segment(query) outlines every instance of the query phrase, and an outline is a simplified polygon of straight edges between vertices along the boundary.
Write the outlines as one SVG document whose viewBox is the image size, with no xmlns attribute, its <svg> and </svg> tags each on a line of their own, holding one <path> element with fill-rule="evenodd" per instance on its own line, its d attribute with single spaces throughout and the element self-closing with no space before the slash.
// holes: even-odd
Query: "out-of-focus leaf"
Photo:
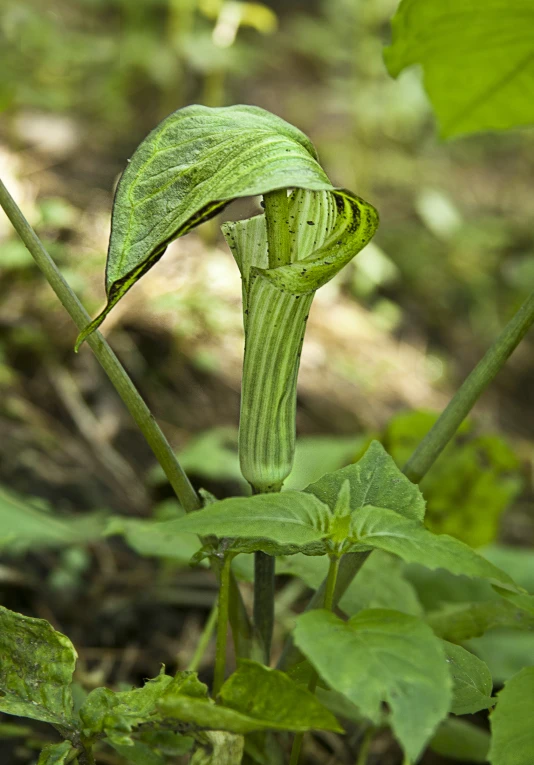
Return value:
<svg viewBox="0 0 534 765">
<path fill-rule="evenodd" d="M 159 753 L 171 757 L 177 757 L 188 753 L 194 745 L 194 740 L 191 736 L 185 735 L 168 730 L 141 730 L 138 735 L 140 741 Z"/>
<path fill-rule="evenodd" d="M 506 683 L 504 688 L 498 695 L 498 703 L 490 718 L 492 734 L 492 738 L 489 759 L 492 765 L 531 765 L 534 748 L 534 665 L 523 669 Z"/>
<path fill-rule="evenodd" d="M 524 667 L 534 664 L 534 640 L 531 632 L 518 632 L 500 628 L 489 631 L 481 637 L 470 640 L 466 646 L 482 659 L 488 666 L 495 683 L 500 684 L 507 681 Z"/>
<path fill-rule="evenodd" d="M 534 26 L 534 8 L 530 0 L 485 0 L 482 5 L 476 0 L 450 0 L 446 3 L 436 0 L 403 0 L 392 22 L 392 44 L 385 52 L 385 60 L 391 74 L 396 77 L 405 67 L 417 64 L 423 65 L 425 87 L 438 117 L 442 137 L 488 130 L 502 130 L 532 124 L 534 120 L 534 103 L 524 95 L 534 89 L 534 63 L 530 31 Z"/>
<path fill-rule="evenodd" d="M 156 752 L 149 746 L 143 742 L 133 741 L 130 745 L 118 744 L 111 740 L 107 739 L 107 743 L 121 755 L 125 760 L 133 765 L 166 765 L 166 758 Z"/>
<path fill-rule="evenodd" d="M 308 690 L 297 685 L 284 673 L 250 661 L 243 661 L 236 672 L 223 684 L 220 694 L 221 704 L 216 704 L 208 697 L 206 687 L 188 677 L 174 682 L 159 702 L 159 707 L 163 715 L 175 718 L 203 729 L 223 730 L 238 734 L 264 730 L 306 731 L 314 728 L 338 731 L 342 730 L 333 716 Z"/>
<path fill-rule="evenodd" d="M 74 748 L 70 741 L 66 740 L 59 743 L 46 746 L 41 752 L 38 760 L 37 765 L 64 765 L 67 761 L 68 757 Z M 148 762 L 147 765 L 151 765 Z"/>
<path fill-rule="evenodd" d="M 316 482 L 308 486 L 305 491 L 313 494 L 334 510 L 343 483 L 348 479 L 350 487 L 350 511 L 363 508 L 369 505 L 392 510 L 407 518 L 422 520 L 425 510 L 425 502 L 417 486 L 411 483 L 401 472 L 379 442 L 373 441 L 363 456 L 357 463 L 325 475 Z"/>
<path fill-rule="evenodd" d="M 513 451 L 501 437 L 488 435 L 465 438 L 470 429 L 469 423 L 465 423 L 419 485 L 427 502 L 425 525 L 435 533 L 447 533 L 474 547 L 490 544 L 496 538 L 502 513 L 517 495 L 521 487 L 520 463 Z M 383 438 L 384 445 L 400 467 L 404 465 L 414 449 L 436 421 L 438 414 L 422 411 L 414 411 L 399 414 L 390 421 Z"/>
<path fill-rule="evenodd" d="M 429 743 L 429 747 L 438 754 L 451 759 L 471 763 L 487 763 L 490 744 L 490 734 L 486 731 L 460 719 L 450 718 L 441 723 L 437 731 Z"/>
<path fill-rule="evenodd" d="M 130 691 L 115 692 L 107 688 L 97 688 L 90 693 L 81 708 L 79 714 L 82 722 L 85 736 L 91 737 L 96 734 L 103 734 L 109 739 L 110 743 L 129 746 L 132 742 L 131 733 L 137 726 L 160 719 L 157 703 L 164 692 L 173 682 L 173 678 L 162 673 L 159 676 L 146 682 L 144 686 Z"/>
<path fill-rule="evenodd" d="M 399 558 L 377 550 L 366 561 L 339 602 L 341 609 L 350 616 L 366 608 L 382 608 L 391 609 L 414 615 L 421 615 L 423 610 L 413 586 L 403 575 L 405 564 Z M 277 573 L 300 577 L 311 589 L 317 589 L 326 576 L 328 569 L 327 557 L 298 555 L 277 558 L 276 567 Z"/>
<path fill-rule="evenodd" d="M 456 715 L 473 714 L 478 711 L 491 707 L 497 701 L 491 698 L 493 685 L 491 675 L 486 664 L 473 654 L 459 646 L 444 641 L 444 648 L 449 669 L 453 682 L 453 698 L 451 712 Z"/>
<path fill-rule="evenodd" d="M 104 534 L 109 536 L 118 535 L 124 536 L 127 543 L 138 553 L 143 556 L 150 556 L 166 558 L 184 564 L 188 564 L 193 556 L 200 550 L 201 545 L 198 538 L 195 534 L 184 532 L 178 534 L 164 528 L 169 522 L 159 523 L 151 520 L 131 519 L 117 516 L 110 519 Z"/>
<path fill-rule="evenodd" d="M 0 548 L 14 554 L 22 553 L 29 549 L 52 548 L 89 542 L 100 537 L 105 523 L 105 516 L 100 513 L 93 513 L 77 516 L 65 516 L 57 514 L 30 499 L 23 499 L 0 487 Z"/>
<path fill-rule="evenodd" d="M 378 609 L 363 611 L 345 623 L 333 614 L 324 610 L 311 611 L 299 616 L 294 634 L 296 644 L 312 663 L 320 675 L 333 689 L 346 695 L 375 724 L 382 722 L 382 704 L 387 703 L 391 710 L 391 726 L 410 759 L 416 760 L 440 722 L 448 713 L 452 698 L 452 686 L 442 645 L 427 626 L 416 618 L 399 612 Z"/>
<path fill-rule="evenodd" d="M 483 555 L 495 565 L 507 572 L 517 583 L 528 591 L 534 594 L 534 552 L 532 549 L 508 546 L 500 544 L 495 544 L 485 548 L 481 551 Z"/>
<path fill-rule="evenodd" d="M 52 627 L 47 621 L 21 615 L 0 606 L 0 712 L 40 720 L 69 729 L 74 728 L 71 683 L 77 655 L 71 641 Z"/>
<path fill-rule="evenodd" d="M 284 485 L 285 490 L 293 489 L 302 490 L 310 483 L 318 480 L 326 473 L 335 471 L 350 463 L 363 451 L 369 440 L 367 437 L 346 437 L 310 436 L 301 438 L 296 441 L 295 457 L 292 471 Z"/>
<path fill-rule="evenodd" d="M 510 577 L 462 542 L 447 535 L 436 535 L 427 530 L 420 522 L 408 519 L 391 510 L 380 507 L 365 506 L 351 515 L 350 538 L 355 541 L 351 548 L 356 551 L 375 547 L 397 555 L 407 563 L 418 563 L 432 569 L 443 568 L 454 574 L 485 579 L 510 591 L 518 591 L 517 587 Z"/>
<path fill-rule="evenodd" d="M 509 627 L 517 630 L 534 631 L 534 616 L 525 611 L 502 599 L 498 599 L 480 603 L 476 602 L 461 604 L 451 604 L 428 614 L 426 620 L 436 634 L 443 639 L 456 643 L 461 643 L 472 638 L 479 637 L 491 629 L 498 627 Z"/>
</svg>

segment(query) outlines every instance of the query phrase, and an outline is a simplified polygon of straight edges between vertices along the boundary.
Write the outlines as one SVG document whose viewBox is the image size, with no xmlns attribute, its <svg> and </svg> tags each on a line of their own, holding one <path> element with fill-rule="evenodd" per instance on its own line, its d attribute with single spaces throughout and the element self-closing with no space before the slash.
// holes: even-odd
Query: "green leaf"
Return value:
<svg viewBox="0 0 534 765">
<path fill-rule="evenodd" d="M 472 638 L 479 637 L 489 630 L 498 627 L 511 627 L 512 629 L 534 631 L 534 616 L 504 600 L 500 599 L 483 602 L 474 602 L 463 604 L 451 604 L 437 611 L 432 612 L 427 615 L 426 621 L 432 628 L 435 634 L 444 639 L 456 643 L 461 643 Z"/>
<path fill-rule="evenodd" d="M 432 569 L 443 568 L 457 575 L 486 579 L 491 583 L 513 591 L 519 589 L 508 575 L 489 562 L 465 544 L 447 535 L 436 535 L 427 530 L 421 523 L 406 518 L 393 511 L 380 507 L 366 506 L 351 515 L 351 539 L 355 541 L 351 549 L 357 551 L 375 547 L 397 555 L 407 563 L 418 563 Z"/>
<path fill-rule="evenodd" d="M 199 745 L 191 758 L 190 765 L 241 765 L 244 751 L 244 740 L 243 736 L 237 735 L 222 731 L 206 731 L 201 734 L 197 734 L 197 738 Z"/>
<path fill-rule="evenodd" d="M 444 641 L 444 648 L 447 661 L 453 682 L 453 700 L 451 710 L 454 715 L 472 714 L 483 709 L 487 709 L 495 704 L 496 700 L 491 698 L 493 685 L 491 675 L 486 664 L 473 654 L 461 647 Z"/>
<path fill-rule="evenodd" d="M 327 507 L 316 498 L 300 492 L 289 492 L 230 498 L 217 502 L 177 520 L 155 525 L 161 533 L 180 535 L 184 532 L 192 532 L 202 536 L 214 535 L 220 538 L 268 539 L 280 547 L 281 551 L 294 552 L 322 539 L 327 534 L 330 515 Z M 259 540 L 257 545 L 252 544 L 252 549 L 264 549 L 269 553 L 272 547 L 265 548 Z"/>
<path fill-rule="evenodd" d="M 118 744 L 111 740 L 107 739 L 107 743 L 126 760 L 134 765 L 166 765 L 166 759 L 155 751 L 145 743 L 136 741 L 129 745 L 123 744 Z"/>
<path fill-rule="evenodd" d="M 490 718 L 492 737 L 489 759 L 492 765 L 531 765 L 534 748 L 534 667 L 526 667 L 505 684 L 504 688 L 498 695 L 498 703 Z"/>
<path fill-rule="evenodd" d="M 89 737 L 96 735 L 104 735 L 114 744 L 130 746 L 132 742 L 131 733 L 137 726 L 160 719 L 157 703 L 164 692 L 172 684 L 173 678 L 162 673 L 159 676 L 146 682 L 144 686 L 130 691 L 115 692 L 107 688 L 97 688 L 90 693 L 79 711 L 85 735 Z"/>
<path fill-rule="evenodd" d="M 169 522 L 155 522 L 151 520 L 131 519 L 117 516 L 110 519 L 105 532 L 106 536 L 120 535 L 124 536 L 129 546 L 142 556 L 148 556 L 161 557 L 181 563 L 188 564 L 193 556 L 200 550 L 201 545 L 196 535 L 184 532 L 179 534 L 164 528 Z"/>
<path fill-rule="evenodd" d="M 331 688 L 344 694 L 376 725 L 382 721 L 382 704 L 387 703 L 391 710 L 391 722 L 394 732 L 410 759 L 416 760 L 439 723 L 448 713 L 452 697 L 451 682 L 442 645 L 427 626 L 414 617 L 399 612 L 376 609 L 363 611 L 345 623 L 333 614 L 324 610 L 311 611 L 299 616 L 294 634 L 296 644 Z"/>
<path fill-rule="evenodd" d="M 534 663 L 534 640 L 531 632 L 519 632 L 506 629 L 495 629 L 488 632 L 483 636 L 469 641 L 465 646 L 474 651 L 488 666 L 495 683 L 500 684 L 507 681 L 524 667 Z"/>
<path fill-rule="evenodd" d="M 47 621 L 21 615 L 0 606 L 0 712 L 39 720 L 67 728 L 73 728 L 72 712 L 73 704 L 70 688 L 77 655 L 75 649 L 68 638 L 55 630 Z"/>
<path fill-rule="evenodd" d="M 313 494 L 333 510 L 343 483 L 348 479 L 350 486 L 350 507 L 352 511 L 371 505 L 392 510 L 410 519 L 422 520 L 425 512 L 425 502 L 417 486 L 411 483 L 402 473 L 380 443 L 374 440 L 363 456 L 357 463 L 325 475 L 316 482 L 308 486 L 305 491 Z"/>
<path fill-rule="evenodd" d="M 66 740 L 59 743 L 46 746 L 41 752 L 38 760 L 37 765 L 64 765 L 67 761 L 68 756 L 73 752 L 74 748 L 70 741 Z"/>
<path fill-rule="evenodd" d="M 284 489 L 303 490 L 308 484 L 321 478 L 325 473 L 334 471 L 352 462 L 363 449 L 368 441 L 368 436 L 349 437 L 309 436 L 296 439 L 295 457 L 292 471 L 284 484 Z"/>
<path fill-rule="evenodd" d="M 385 60 L 391 74 L 395 77 L 406 67 L 417 63 L 423 65 L 425 86 L 440 122 L 442 136 L 446 137 L 483 130 L 501 130 L 532 124 L 534 120 L 534 101 L 526 96 L 534 89 L 534 53 L 531 31 L 534 26 L 534 6 L 530 0 L 485 0 L 482 4 L 477 0 L 403 0 L 392 22 L 392 45 L 385 50 Z"/>
<path fill-rule="evenodd" d="M 75 544 L 86 543 L 101 536 L 105 517 L 100 513 L 89 513 L 78 517 L 56 514 L 40 501 L 20 497 L 0 487 L 0 550 L 5 550 L 11 554 L 19 554 L 29 549 L 55 548 Z"/>
<path fill-rule="evenodd" d="M 313 728 L 342 731 L 332 714 L 322 706 L 312 693 L 297 685 L 284 673 L 264 667 L 251 661 L 243 661 L 236 672 L 223 684 L 220 694 L 221 704 L 216 704 L 208 697 L 206 687 L 185 677 L 182 681 L 179 677 L 169 688 L 158 704 L 162 714 L 196 726 L 201 729 L 223 730 L 238 734 L 264 730 L 306 731 Z"/>
<path fill-rule="evenodd" d="M 261 194 L 277 189 L 296 188 L 331 192 L 343 201 L 343 193 L 335 191 L 318 163 L 314 147 L 305 135 L 285 121 L 259 108 L 248 106 L 220 108 L 189 106 L 170 115 L 140 144 L 122 176 L 115 195 L 106 276 L 107 306 L 100 316 L 79 336 L 78 345 L 100 324 L 110 310 L 135 282 L 159 260 L 169 243 L 215 215 L 233 199 Z"/>
<path fill-rule="evenodd" d="M 488 732 L 463 720 L 450 718 L 441 723 L 436 733 L 430 742 L 429 747 L 438 754 L 454 760 L 459 760 L 463 763 L 487 763 L 490 744 L 490 736 Z"/>
<path fill-rule="evenodd" d="M 225 706 L 257 719 L 269 721 L 270 725 L 280 730 L 303 731 L 311 729 L 335 730 L 342 732 L 341 728 L 332 714 L 324 708 L 313 694 L 295 684 L 285 673 L 267 668 L 261 664 L 248 660 L 242 660 L 236 672 L 231 675 L 221 688 L 220 697 Z"/>
</svg>

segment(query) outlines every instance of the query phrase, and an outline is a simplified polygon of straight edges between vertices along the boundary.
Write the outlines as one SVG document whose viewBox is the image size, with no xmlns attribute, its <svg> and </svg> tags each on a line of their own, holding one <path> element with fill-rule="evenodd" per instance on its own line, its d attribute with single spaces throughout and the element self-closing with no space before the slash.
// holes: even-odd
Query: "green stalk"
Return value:
<svg viewBox="0 0 534 765">
<path fill-rule="evenodd" d="M 207 620 L 197 644 L 196 648 L 187 668 L 188 671 L 197 672 L 210 642 L 217 623 L 218 615 L 218 602 L 216 601 L 210 612 Z"/>
<path fill-rule="evenodd" d="M 437 422 L 419 444 L 402 470 L 413 483 L 419 483 L 456 432 L 478 399 L 506 362 L 534 322 L 534 292 L 532 292 L 481 360 L 469 375 L 442 413 Z"/>
<path fill-rule="evenodd" d="M 331 555 L 329 568 L 326 580 L 324 599 L 324 608 L 329 611 L 333 610 L 338 575 L 340 563 L 340 557 L 337 555 Z M 304 735 L 302 732 L 295 735 L 291 752 L 290 765 L 298 765 L 299 763 Z M 308 690 L 315 694 L 318 680 L 318 674 L 313 668 L 308 684 Z"/>
<path fill-rule="evenodd" d="M 217 696 L 221 688 L 225 678 L 228 627 L 230 608 L 230 587 L 232 555 L 228 554 L 225 558 L 221 572 L 218 605 L 217 636 L 216 641 L 216 655 L 213 685 L 213 697 Z"/>
<path fill-rule="evenodd" d="M 358 754 L 356 765 L 367 765 L 367 762 L 371 744 L 376 733 L 376 729 L 371 725 L 365 732 Z"/>
<path fill-rule="evenodd" d="M 86 339 L 97 360 L 111 381 L 145 438 L 166 475 L 181 504 L 187 512 L 195 511 L 202 506 L 199 498 L 178 461 L 170 445 L 141 396 L 111 348 L 98 331 Z M 0 179 L 0 203 L 10 221 L 74 323 L 81 330 L 91 321 L 90 317 L 50 256 Z M 248 655 L 251 638 L 251 631 L 246 610 L 235 579 L 232 577 L 231 585 L 234 598 L 231 611 L 233 632 L 237 651 L 242 655 Z"/>
<path fill-rule="evenodd" d="M 275 557 L 262 552 L 258 550 L 254 555 L 254 596 L 253 621 L 257 632 L 260 638 L 263 652 L 263 661 L 267 666 L 270 662 L 271 648 L 275 617 L 274 613 L 275 595 Z"/>
</svg>

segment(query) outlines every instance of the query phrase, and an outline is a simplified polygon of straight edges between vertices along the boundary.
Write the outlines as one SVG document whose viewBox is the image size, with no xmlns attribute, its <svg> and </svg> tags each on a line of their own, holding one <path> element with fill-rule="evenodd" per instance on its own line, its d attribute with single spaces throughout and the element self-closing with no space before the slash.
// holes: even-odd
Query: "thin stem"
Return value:
<svg viewBox="0 0 534 765">
<path fill-rule="evenodd" d="M 218 615 L 218 602 L 216 601 L 211 610 L 202 632 L 193 655 L 187 668 L 188 671 L 197 671 L 208 647 L 216 627 Z"/>
<path fill-rule="evenodd" d="M 201 508 L 200 501 L 185 473 L 178 462 L 171 447 L 136 388 L 110 347 L 99 332 L 95 332 L 87 341 L 98 361 L 111 381 L 151 448 L 185 510 L 190 511 Z M 53 290 L 79 330 L 83 329 L 91 319 L 57 267 L 0 179 L 0 204 Z"/>
<path fill-rule="evenodd" d="M 365 732 L 363 736 L 360 748 L 358 752 L 358 757 L 355 765 L 367 765 L 367 762 L 371 744 L 376 733 L 376 728 L 369 726 Z"/>
<path fill-rule="evenodd" d="M 326 582 L 324 600 L 324 608 L 330 612 L 333 607 L 336 589 L 336 586 L 340 563 L 340 557 L 337 555 L 331 555 L 330 562 Z M 299 733 L 295 735 L 291 752 L 290 765 L 298 765 L 304 737 L 304 733 Z M 308 683 L 308 691 L 315 693 L 318 681 L 318 674 L 313 668 Z"/>
<path fill-rule="evenodd" d="M 264 662 L 267 666 L 270 662 L 271 645 L 275 618 L 274 612 L 275 592 L 275 557 L 259 551 L 254 555 L 254 601 L 253 616 L 254 624 L 262 644 Z"/>
<path fill-rule="evenodd" d="M 216 656 L 213 687 L 213 697 L 217 696 L 224 681 L 225 676 L 226 662 L 228 629 L 230 602 L 230 587 L 231 563 L 233 556 L 229 554 L 226 557 L 221 572 L 219 593 L 216 648 Z"/>
<path fill-rule="evenodd" d="M 419 483 L 456 432 L 478 399 L 487 387 L 491 383 L 534 322 L 534 292 L 532 292 L 455 394 L 435 424 L 419 444 L 402 470 L 413 483 Z"/>
<path fill-rule="evenodd" d="M 87 340 L 97 360 L 109 378 L 147 441 L 186 512 L 194 511 L 201 507 L 200 500 L 177 459 L 171 447 L 147 406 L 123 367 L 99 331 L 95 331 Z M 20 237 L 62 304 L 67 311 L 77 327 L 81 330 L 90 322 L 90 317 L 50 256 L 0 179 L 0 204 Z M 236 583 L 233 580 L 232 585 L 238 596 L 232 612 L 232 628 L 240 643 L 243 654 L 247 652 L 250 641 L 247 637 L 251 632 L 247 614 Z"/>
<path fill-rule="evenodd" d="M 289 228 L 289 206 L 287 193 L 287 189 L 280 189 L 268 193 L 263 196 L 265 211 L 265 216 L 267 231 L 268 247 L 269 267 L 273 268 L 291 263 L 291 248 Z"/>
</svg>

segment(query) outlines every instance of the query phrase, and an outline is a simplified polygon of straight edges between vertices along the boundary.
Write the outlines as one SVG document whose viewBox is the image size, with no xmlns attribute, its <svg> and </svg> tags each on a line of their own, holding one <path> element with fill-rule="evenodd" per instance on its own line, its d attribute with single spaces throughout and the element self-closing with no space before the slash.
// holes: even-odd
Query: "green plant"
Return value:
<svg viewBox="0 0 534 765">
<path fill-rule="evenodd" d="M 332 187 L 308 138 L 283 120 L 255 107 L 208 108 L 197 106 L 180 110 L 163 121 L 138 148 L 120 181 L 115 200 L 106 275 L 107 307 L 92 323 L 2 184 L 0 203 L 81 332 L 76 347 L 87 341 L 143 432 L 186 513 L 161 523 L 111 519 L 106 533 L 121 533 L 143 553 L 169 556 L 169 545 L 180 559 L 193 552 L 196 563 L 209 562 L 220 582 L 212 695 L 194 671 L 161 674 L 134 690 L 95 689 L 75 706 L 71 683 L 77 654 L 69 640 L 45 622 L 0 608 L 0 711 L 49 723 L 63 740 L 43 747 L 38 765 L 74 762 L 91 765 L 105 744 L 129 762 L 163 765 L 168 757 L 191 753 L 191 764 L 218 764 L 300 762 L 304 734 L 312 729 L 339 732 L 354 726 L 364 735 L 357 760 L 364 765 L 373 736 L 390 727 L 409 764 L 418 761 L 427 746 L 450 755 L 498 765 L 527 765 L 531 756 L 530 714 L 534 703 L 533 667 L 523 668 L 495 698 L 489 667 L 467 647 L 495 626 L 532 631 L 534 614 L 532 586 L 509 568 L 502 550 L 480 554 L 458 539 L 431 531 L 424 525 L 425 501 L 418 485 L 534 321 L 534 295 L 529 297 L 400 470 L 381 444 L 373 440 L 357 463 L 326 473 L 301 490 L 281 490 L 294 461 L 296 383 L 306 322 L 315 292 L 337 274 L 373 236 L 378 220 L 375 208 L 350 192 Z M 264 213 L 248 220 L 224 224 L 224 234 L 242 275 L 245 343 L 239 446 L 240 467 L 252 495 L 218 500 L 206 492 L 198 497 L 143 401 L 97 328 L 124 294 L 159 260 L 170 242 L 216 214 L 234 198 L 263 195 Z M 299 577 L 317 588 L 308 610 L 300 615 L 276 670 L 270 668 L 275 595 L 274 578 L 276 559 L 280 570 Z M 242 601 L 237 578 L 250 576 L 239 557 L 255 555 L 253 626 Z M 496 707 L 491 716 L 493 739 L 456 717 Z M 424 603 L 425 577 L 435 576 L 448 595 Z M 238 669 L 226 678 L 228 624 L 232 631 Z M 460 601 L 455 592 L 460 576 L 471 597 Z M 286 740 L 275 734 L 295 733 L 290 755 Z M 337 605 L 351 618 L 340 618 Z"/>
</svg>

